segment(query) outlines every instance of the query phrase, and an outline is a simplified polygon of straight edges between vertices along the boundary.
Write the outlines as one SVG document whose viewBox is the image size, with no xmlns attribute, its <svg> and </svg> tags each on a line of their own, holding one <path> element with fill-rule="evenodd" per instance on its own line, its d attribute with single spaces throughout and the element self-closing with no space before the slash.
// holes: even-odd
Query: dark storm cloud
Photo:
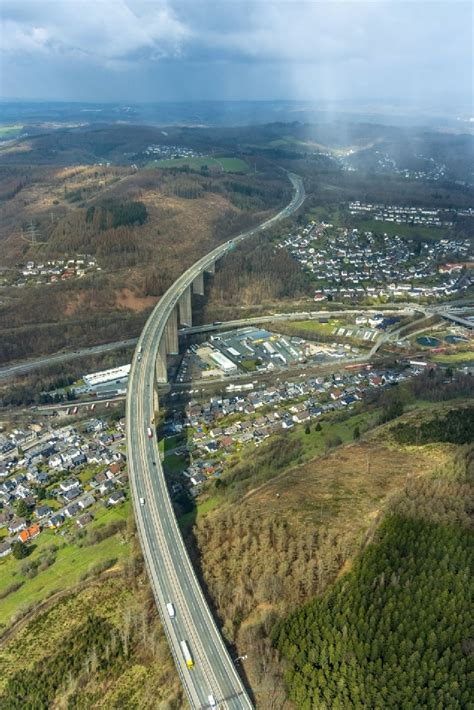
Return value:
<svg viewBox="0 0 474 710">
<path fill-rule="evenodd" d="M 4 0 L 2 6 L 2 96 L 103 100 L 147 100 L 205 98 L 290 98 L 321 99 L 328 102 L 344 99 L 396 97 L 428 102 L 447 95 L 468 97 L 471 85 L 472 11 L 470 3 L 453 0 L 445 2 L 383 0 L 336 2 L 326 2 L 209 0 Z"/>
</svg>

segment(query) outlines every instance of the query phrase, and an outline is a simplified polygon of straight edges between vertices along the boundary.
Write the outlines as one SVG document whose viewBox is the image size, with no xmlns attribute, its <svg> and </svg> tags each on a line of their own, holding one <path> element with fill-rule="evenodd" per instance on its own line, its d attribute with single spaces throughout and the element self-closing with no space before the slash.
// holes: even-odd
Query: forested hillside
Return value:
<svg viewBox="0 0 474 710">
<path fill-rule="evenodd" d="M 474 504 L 471 485 L 466 481 L 466 470 L 471 466 L 472 454 L 459 445 L 435 442 L 414 447 L 396 444 L 391 428 L 405 422 L 428 420 L 435 414 L 441 419 L 450 405 L 432 405 L 433 412 L 412 411 L 396 421 L 375 428 L 353 444 L 326 449 L 326 454 L 300 464 L 308 441 L 322 434 L 329 442 L 341 424 L 324 420 L 320 431 L 290 435 L 260 448 L 252 458 L 242 456 L 216 484 L 209 501 L 202 505 L 212 511 L 199 515 L 190 540 L 197 564 L 228 639 L 237 646 L 238 652 L 250 654 L 245 666 L 260 708 L 284 707 L 285 690 L 281 681 L 282 664 L 278 663 L 271 641 L 272 629 L 293 609 L 298 615 L 298 607 L 331 592 L 331 586 L 341 574 L 348 572 L 357 556 L 376 532 L 385 515 L 412 516 L 418 522 L 426 510 L 429 523 L 438 522 L 442 525 L 464 525 Z M 307 708 L 317 707 L 309 694 Z M 300 623 L 297 635 L 306 639 Z M 382 401 L 373 416 L 384 409 Z M 301 664 L 313 664 L 311 660 L 305 657 Z M 370 586 L 364 588 L 368 599 Z M 393 577 L 391 569 L 385 579 Z M 283 453 L 278 457 L 278 445 Z"/>
<path fill-rule="evenodd" d="M 206 317 L 209 321 L 224 308 L 238 309 L 254 306 L 261 308 L 284 299 L 303 297 L 307 296 L 309 285 L 308 276 L 285 249 L 276 250 L 266 235 L 241 245 L 238 250 L 230 254 L 223 263 L 222 268 L 218 271 L 212 284 L 206 308 Z"/>
<path fill-rule="evenodd" d="M 201 256 L 232 235 L 263 220 L 266 214 L 290 200 L 290 183 L 272 167 L 254 174 L 234 176 L 203 173 L 180 169 L 136 171 L 122 166 L 79 166 L 68 168 L 35 168 L 30 171 L 13 166 L 0 168 L 0 217 L 2 224 L 0 231 L 4 265 L 0 319 L 3 335 L 0 361 L 5 362 L 82 345 L 95 344 L 138 335 L 151 308 L 177 276 Z M 40 275 L 22 284 L 21 273 L 28 260 L 40 265 L 51 259 L 73 260 L 79 257 L 86 263 L 92 256 L 98 267 L 77 278 L 56 278 L 55 283 Z M 34 241 L 27 235 L 32 228 L 35 235 Z"/>
<path fill-rule="evenodd" d="M 382 524 L 374 541 L 355 564 L 353 569 L 322 597 L 312 601 L 274 629 L 273 638 L 286 663 L 285 681 L 291 698 L 299 708 L 427 707 L 462 708 L 473 707 L 469 676 L 472 669 L 474 619 L 472 611 L 474 548 L 472 524 L 473 484 L 474 476 L 472 450 L 466 450 L 453 465 L 428 478 L 413 480 L 392 504 L 392 512 Z"/>
</svg>

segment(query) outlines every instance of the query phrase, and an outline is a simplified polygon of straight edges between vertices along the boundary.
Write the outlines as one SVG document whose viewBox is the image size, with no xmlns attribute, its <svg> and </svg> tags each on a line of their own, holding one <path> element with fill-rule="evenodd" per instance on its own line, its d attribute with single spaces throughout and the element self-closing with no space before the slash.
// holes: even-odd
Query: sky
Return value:
<svg viewBox="0 0 474 710">
<path fill-rule="evenodd" d="M 143 102 L 201 100 L 261 100 L 288 99 L 325 102 L 401 101 L 418 105 L 446 106 L 451 102 L 470 103 L 472 88 L 473 4 L 459 0 L 439 2 L 412 0 L 331 1 L 263 0 L 2 0 L 0 22 L 0 94 L 1 98 Z"/>
</svg>

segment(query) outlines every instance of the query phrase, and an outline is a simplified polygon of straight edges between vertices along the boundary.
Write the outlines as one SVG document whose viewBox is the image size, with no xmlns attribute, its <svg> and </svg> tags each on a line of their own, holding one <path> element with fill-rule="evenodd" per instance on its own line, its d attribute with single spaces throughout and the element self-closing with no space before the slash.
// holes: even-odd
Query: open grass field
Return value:
<svg viewBox="0 0 474 710">
<path fill-rule="evenodd" d="M 210 156 L 198 157 L 156 160 L 148 162 L 147 167 L 162 168 L 178 168 L 186 166 L 195 170 L 200 170 L 206 167 L 213 171 L 236 173 L 247 173 L 250 169 L 249 165 L 242 159 L 231 157 L 214 158 Z"/>
<path fill-rule="evenodd" d="M 443 227 L 439 228 L 419 225 L 401 224 L 371 220 L 357 220 L 357 226 L 360 231 L 371 231 L 375 233 L 382 234 L 386 233 L 390 236 L 397 235 L 401 237 L 415 238 L 419 237 L 425 239 L 437 240 L 446 238 L 452 235 L 452 229 Z"/>
<path fill-rule="evenodd" d="M 252 506 L 257 516 L 265 510 L 284 515 L 289 520 L 297 514 L 299 524 L 330 525 L 340 533 L 360 540 L 389 497 L 403 486 L 407 478 L 422 475 L 435 467 L 434 454 L 438 465 L 448 459 L 450 447 L 422 447 L 414 452 L 381 445 L 380 440 L 368 438 L 362 442 L 350 444 L 296 468 L 267 483 L 248 498 L 248 505 Z"/>
<path fill-rule="evenodd" d="M 332 224 L 334 227 L 355 226 L 362 231 L 369 231 L 380 234 L 386 233 L 390 236 L 397 235 L 401 237 L 414 238 L 420 237 L 424 239 L 438 240 L 451 236 L 453 230 L 449 228 L 445 228 L 429 227 L 421 225 L 399 224 L 371 219 L 360 219 L 356 217 L 344 215 L 338 207 L 323 207 L 312 208 L 308 214 L 308 218 Z"/>
<path fill-rule="evenodd" d="M 327 207 L 319 206 L 311 209 L 307 216 L 308 220 L 323 221 L 331 224 L 335 227 L 344 226 L 344 218 L 339 208 L 337 207 Z"/>
<path fill-rule="evenodd" d="M 451 364 L 472 363 L 474 360 L 474 350 L 467 351 L 460 351 L 452 353 L 444 353 L 434 354 L 430 356 L 430 360 L 442 364 Z"/>
<path fill-rule="evenodd" d="M 333 318 L 331 321 L 326 323 L 315 320 L 299 321 L 287 321 L 277 322 L 274 327 L 276 331 L 282 326 L 288 332 L 306 331 L 309 334 L 319 334 L 330 335 L 333 333 L 334 329 L 343 325 L 341 321 Z"/>
<path fill-rule="evenodd" d="M 13 137 L 18 134 L 23 128 L 23 124 L 13 124 L 9 125 L 0 125 L 0 138 L 8 138 Z"/>
<path fill-rule="evenodd" d="M 378 409 L 354 415 L 341 422 L 335 421 L 335 417 L 330 415 L 325 417 L 321 424 L 321 431 L 316 430 L 317 422 L 311 422 L 309 435 L 305 431 L 305 426 L 301 425 L 291 430 L 289 435 L 291 439 L 298 440 L 302 446 L 302 452 L 301 457 L 302 461 L 308 461 L 324 453 L 331 439 L 338 438 L 345 444 L 353 441 L 354 428 L 358 427 L 361 431 L 371 428 L 376 422 L 380 413 Z"/>
<path fill-rule="evenodd" d="M 179 517 L 178 522 L 182 533 L 187 533 L 190 529 L 198 520 L 212 511 L 220 505 L 220 501 L 217 497 L 211 496 L 198 503 L 195 510 L 184 514 Z"/>
<path fill-rule="evenodd" d="M 35 547 L 31 555 L 23 560 L 17 560 L 11 555 L 0 561 L 0 594 L 4 593 L 13 584 L 23 582 L 22 587 L 2 598 L 0 606 L 0 624 L 8 624 L 18 611 L 28 606 L 40 603 L 53 593 L 67 589 L 77 584 L 83 575 L 95 566 L 108 560 L 116 559 L 119 566 L 128 556 L 129 548 L 120 532 L 95 544 L 79 548 L 77 545 L 53 530 L 45 529 L 34 542 Z M 21 573 L 22 565 L 40 558 L 52 544 L 60 547 L 55 553 L 55 562 L 49 567 L 30 579 Z M 106 525 L 115 520 L 127 520 L 130 504 L 127 502 L 119 507 L 97 512 L 94 522 L 90 526 L 95 528 Z"/>
</svg>

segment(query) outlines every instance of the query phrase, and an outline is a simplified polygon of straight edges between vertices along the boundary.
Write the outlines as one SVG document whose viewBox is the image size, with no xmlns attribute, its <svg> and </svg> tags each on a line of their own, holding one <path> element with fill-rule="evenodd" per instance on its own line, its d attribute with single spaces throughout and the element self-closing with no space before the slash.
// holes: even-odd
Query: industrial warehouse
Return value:
<svg viewBox="0 0 474 710">
<path fill-rule="evenodd" d="M 123 386 L 126 382 L 128 378 L 131 366 L 130 364 L 122 366 L 85 375 L 84 374 L 83 379 L 85 384 L 89 390 L 94 390 L 98 387 L 114 384 Z"/>
<path fill-rule="evenodd" d="M 201 344 L 194 344 L 189 347 L 184 356 L 176 378 L 178 382 L 202 378 L 206 379 L 235 375 L 239 373 L 268 372 L 279 370 L 312 360 L 321 362 L 329 358 L 348 357 L 347 348 L 311 342 L 298 337 L 286 336 L 255 327 L 248 327 L 211 335 L 207 341 Z"/>
</svg>

